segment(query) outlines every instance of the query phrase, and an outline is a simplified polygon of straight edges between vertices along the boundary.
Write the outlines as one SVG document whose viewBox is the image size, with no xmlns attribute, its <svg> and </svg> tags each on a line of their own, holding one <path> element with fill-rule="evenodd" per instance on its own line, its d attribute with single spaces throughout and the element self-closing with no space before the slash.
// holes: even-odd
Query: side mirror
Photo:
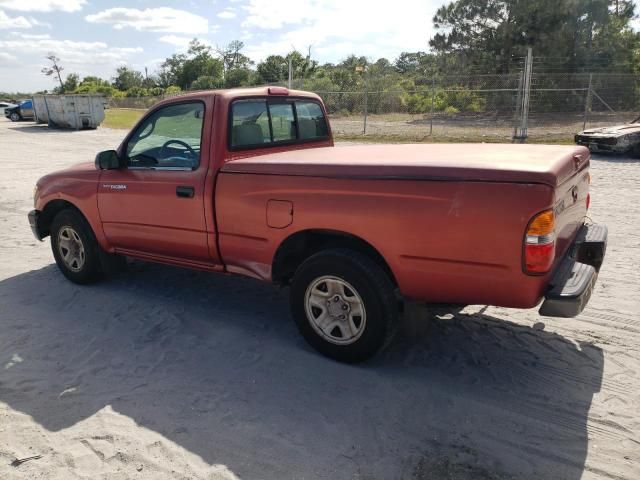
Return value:
<svg viewBox="0 0 640 480">
<path fill-rule="evenodd" d="M 106 150 L 108 151 L 103 151 L 97 154 L 95 160 L 95 165 L 97 169 L 101 170 L 105 170 L 116 169 L 120 168 L 120 160 L 116 151 L 114 150 Z"/>
</svg>

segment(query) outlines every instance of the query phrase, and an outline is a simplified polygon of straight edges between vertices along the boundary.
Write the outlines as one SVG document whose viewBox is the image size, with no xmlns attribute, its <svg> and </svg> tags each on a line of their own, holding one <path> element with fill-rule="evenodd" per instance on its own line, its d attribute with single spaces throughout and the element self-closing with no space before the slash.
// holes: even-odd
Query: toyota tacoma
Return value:
<svg viewBox="0 0 640 480">
<path fill-rule="evenodd" d="M 583 310 L 592 292 L 606 249 L 607 227 L 588 222 L 590 153 L 587 148 L 576 146 L 508 145 L 372 145 L 334 146 L 324 104 L 316 94 L 276 87 L 198 92 L 162 101 L 150 109 L 116 149 L 99 153 L 93 163 L 84 163 L 40 178 L 35 189 L 35 208 L 27 217 L 38 240 L 50 236 L 54 259 L 67 279 L 85 285 L 114 270 L 127 257 L 227 274 L 239 274 L 290 287 L 291 313 L 302 335 L 314 348 L 334 359 L 349 362 L 366 360 L 384 346 L 396 328 L 403 301 L 491 305 L 527 309 L 540 305 L 540 315 L 574 317 Z"/>
</svg>

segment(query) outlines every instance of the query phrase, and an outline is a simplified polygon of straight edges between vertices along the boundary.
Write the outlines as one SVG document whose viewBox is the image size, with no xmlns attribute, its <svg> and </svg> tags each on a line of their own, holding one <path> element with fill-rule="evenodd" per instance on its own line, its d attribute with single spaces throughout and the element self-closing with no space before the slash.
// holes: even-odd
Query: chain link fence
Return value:
<svg viewBox="0 0 640 480">
<path fill-rule="evenodd" d="M 413 140 L 422 140 L 428 137 L 441 138 L 477 139 L 486 136 L 501 138 L 511 138 L 514 121 L 514 108 L 518 91 L 518 75 L 479 75 L 474 77 L 460 76 L 441 76 L 430 80 L 418 88 L 409 90 L 364 91 L 356 92 L 316 92 L 323 98 L 330 116 L 333 130 L 338 134 L 349 137 L 363 134 Z"/>
<path fill-rule="evenodd" d="M 365 78 L 357 88 L 351 91 L 334 91 L 314 90 L 312 80 L 297 80 L 292 83 L 292 88 L 316 91 L 325 103 L 335 136 L 346 138 L 369 137 L 392 141 L 511 141 L 522 126 L 523 109 L 527 107 L 526 130 L 528 139 L 539 141 L 562 141 L 572 138 L 573 134 L 585 128 L 629 122 L 635 118 L 640 107 L 640 75 L 601 73 L 537 73 L 533 71 L 529 82 L 528 105 L 523 107 L 526 81 L 524 72 L 500 75 L 448 75 L 422 79 L 416 87 L 406 90 L 398 86 L 399 81 L 392 82 L 376 77 Z M 146 109 L 164 97 L 126 97 L 108 99 L 109 108 Z M 367 86 L 385 84 L 396 84 L 388 89 L 374 89 Z"/>
</svg>

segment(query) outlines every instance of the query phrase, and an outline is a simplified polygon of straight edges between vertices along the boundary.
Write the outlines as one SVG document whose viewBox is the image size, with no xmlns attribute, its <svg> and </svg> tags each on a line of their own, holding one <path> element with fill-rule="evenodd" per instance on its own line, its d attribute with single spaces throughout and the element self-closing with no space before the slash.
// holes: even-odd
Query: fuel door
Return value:
<svg viewBox="0 0 640 480">
<path fill-rule="evenodd" d="M 266 218 L 268 227 L 281 229 L 287 227 L 293 223 L 293 203 L 285 200 L 276 200 L 272 199 L 267 201 L 267 207 Z"/>
</svg>

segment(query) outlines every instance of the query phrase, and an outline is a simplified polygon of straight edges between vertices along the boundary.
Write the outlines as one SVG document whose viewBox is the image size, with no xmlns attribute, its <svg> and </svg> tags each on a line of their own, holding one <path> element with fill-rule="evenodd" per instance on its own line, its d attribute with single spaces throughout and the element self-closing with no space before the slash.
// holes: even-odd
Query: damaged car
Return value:
<svg viewBox="0 0 640 480">
<path fill-rule="evenodd" d="M 591 152 L 606 152 L 627 154 L 640 157 L 640 116 L 630 123 L 616 126 L 594 128 L 585 130 L 576 134 L 574 139 L 576 144 L 588 147 Z"/>
</svg>

